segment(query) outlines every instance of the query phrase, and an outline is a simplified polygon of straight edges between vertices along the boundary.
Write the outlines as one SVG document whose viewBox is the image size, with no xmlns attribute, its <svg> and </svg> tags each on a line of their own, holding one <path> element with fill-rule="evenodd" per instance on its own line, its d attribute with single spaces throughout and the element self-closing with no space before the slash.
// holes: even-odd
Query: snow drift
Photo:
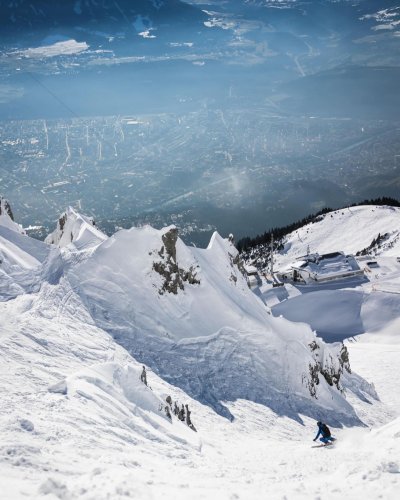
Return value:
<svg viewBox="0 0 400 500">
<path fill-rule="evenodd" d="M 8 300 L 24 293 L 31 293 L 39 290 L 42 283 L 46 281 L 53 283 L 57 282 L 62 272 L 62 264 L 60 254 L 58 250 L 27 236 L 20 225 L 14 222 L 10 205 L 4 198 L 0 198 L 0 301 Z"/>
</svg>

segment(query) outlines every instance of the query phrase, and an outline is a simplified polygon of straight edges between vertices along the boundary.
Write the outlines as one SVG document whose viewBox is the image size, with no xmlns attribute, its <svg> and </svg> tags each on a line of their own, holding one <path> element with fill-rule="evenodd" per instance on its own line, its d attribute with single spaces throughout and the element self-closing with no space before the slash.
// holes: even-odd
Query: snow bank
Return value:
<svg viewBox="0 0 400 500">
<path fill-rule="evenodd" d="M 200 444 L 198 436 L 183 423 L 176 419 L 168 418 L 165 411 L 166 402 L 159 397 L 148 387 L 140 381 L 141 370 L 139 366 L 122 366 L 117 363 L 105 363 L 92 365 L 52 385 L 48 389 L 50 393 L 63 395 L 72 400 L 77 397 L 84 399 L 93 416 L 99 413 L 96 407 L 100 408 L 101 412 L 120 426 L 129 428 L 133 431 L 135 438 L 141 436 L 146 439 L 168 442 L 172 439 L 182 444 L 184 443 L 199 448 Z"/>
</svg>

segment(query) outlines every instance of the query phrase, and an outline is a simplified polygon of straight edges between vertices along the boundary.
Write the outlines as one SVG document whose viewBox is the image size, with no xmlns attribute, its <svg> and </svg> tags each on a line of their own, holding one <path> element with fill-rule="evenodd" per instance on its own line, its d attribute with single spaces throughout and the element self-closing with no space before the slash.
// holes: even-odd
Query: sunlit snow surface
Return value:
<svg viewBox="0 0 400 500">
<path fill-rule="evenodd" d="M 0 468 L 2 499 L 30 498 L 91 499 L 121 498 L 234 499 L 271 498 L 397 498 L 400 474 L 400 394 L 398 390 L 397 373 L 400 362 L 400 348 L 394 303 L 370 287 L 371 296 L 380 295 L 380 306 L 392 311 L 391 316 L 375 311 L 373 329 L 348 344 L 353 371 L 374 384 L 381 401 L 376 401 L 365 392 L 362 400 L 348 389 L 347 400 L 367 427 L 349 427 L 333 430 L 338 440 L 332 449 L 312 449 L 316 429 L 315 420 L 302 415 L 303 422 L 275 413 L 265 405 L 242 399 L 224 403 L 236 420 L 231 422 L 161 379 L 152 371 L 148 371 L 149 390 L 139 381 L 141 366 L 99 326 L 98 317 L 83 304 L 90 296 L 84 286 L 77 287 L 79 271 L 82 285 L 99 263 L 98 278 L 112 273 L 118 286 L 125 282 L 125 291 L 108 290 L 108 299 L 114 293 L 116 307 L 119 298 L 130 291 L 135 299 L 130 306 L 143 308 L 150 293 L 144 285 L 150 256 L 123 267 L 129 253 L 139 252 L 141 243 L 149 252 L 158 244 L 162 233 L 147 228 L 125 231 L 93 248 L 78 251 L 80 237 L 63 249 L 52 248 L 63 255 L 66 277 L 60 277 L 54 261 L 36 293 L 21 293 L 0 303 L 0 333 L 1 421 Z M 209 249 L 193 251 L 184 246 L 177 251 L 182 253 L 182 264 L 200 263 L 202 285 L 187 296 L 157 299 L 161 325 L 157 325 L 157 308 L 151 311 L 155 334 L 168 327 L 172 333 L 171 317 L 175 317 L 177 339 L 181 338 L 188 324 L 187 311 L 194 314 L 192 326 L 205 341 L 207 329 L 196 316 L 202 308 L 209 329 L 216 328 L 218 321 L 235 321 L 242 307 L 242 328 L 256 330 L 264 317 L 258 302 L 252 303 L 244 287 L 238 296 L 229 287 L 234 284 L 223 280 L 231 270 L 220 266 L 228 242 L 215 237 Z M 291 325 L 288 321 L 270 318 L 265 331 L 268 340 L 276 349 L 292 335 L 291 327 L 305 338 L 312 333 L 307 326 Z M 174 418 L 172 424 L 158 407 L 168 394 L 181 403 L 189 403 L 197 434 Z M 130 273 L 136 274 L 141 265 L 143 281 L 136 283 L 145 296 L 142 303 L 137 302 L 139 296 L 129 284 Z M 177 351 L 175 358 L 169 358 L 170 374 L 178 374 L 184 360 Z M 236 342 L 223 346 L 232 352 L 250 353 Z M 120 258 L 111 263 L 106 261 L 108 247 Z M 217 314 L 216 300 L 224 300 L 225 313 Z M 185 344 L 198 347 L 199 339 L 193 335 Z M 400 282 L 392 272 L 390 282 L 393 290 Z M 192 373 L 183 375 L 195 380 L 197 364 L 193 362 Z M 123 281 L 114 271 L 120 267 L 126 271 Z M 117 326 L 126 334 L 126 317 Z M 281 353 L 276 351 L 277 370 L 281 361 Z M 329 405 L 324 389 L 323 405 Z M 251 334 L 241 342 L 253 341 Z M 193 301 L 189 310 L 184 302 Z M 147 331 L 148 341 L 155 341 Z"/>
</svg>

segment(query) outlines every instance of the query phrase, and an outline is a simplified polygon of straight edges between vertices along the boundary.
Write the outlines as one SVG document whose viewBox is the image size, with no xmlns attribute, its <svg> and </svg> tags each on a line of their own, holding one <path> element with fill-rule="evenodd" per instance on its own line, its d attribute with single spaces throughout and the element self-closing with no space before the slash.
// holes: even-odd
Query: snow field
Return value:
<svg viewBox="0 0 400 500">
<path fill-rule="evenodd" d="M 353 374 L 345 374 L 346 399 L 321 379 L 315 400 L 308 395 L 301 378 L 313 358 L 306 344 L 316 339 L 310 326 L 270 316 L 261 301 L 251 293 L 232 260 L 236 253 L 230 243 L 215 235 L 208 249 L 189 249 L 178 239 L 176 248 L 178 264 L 185 269 L 194 266 L 200 281 L 175 295 L 158 293 L 164 279 L 153 270 L 154 259 L 159 260 L 162 238 L 170 228 L 160 231 L 146 228 L 123 231 L 104 241 L 90 239 L 80 224 L 67 246 L 38 258 L 39 265 L 26 271 L 34 274 L 38 288 L 23 286 L 22 266 L 10 263 L 14 249 L 7 258 L 9 286 L 3 286 L 0 304 L 0 425 L 3 433 L 0 448 L 0 476 L 4 500 L 28 498 L 101 500 L 126 498 L 153 499 L 246 499 L 260 498 L 295 499 L 394 499 L 398 497 L 400 456 L 400 396 L 397 379 L 400 356 L 398 328 L 397 278 L 388 264 L 375 281 L 351 290 L 336 290 L 322 298 L 312 292 L 302 295 L 292 286 L 275 294 L 275 303 L 302 303 L 296 310 L 303 311 L 316 303 L 313 314 L 303 320 L 327 329 L 336 323 L 341 332 L 361 324 L 364 332 L 355 342 L 347 342 Z M 180 403 L 189 404 L 197 434 L 174 417 L 171 423 L 161 408 L 167 395 Z M 348 424 L 345 428 L 331 428 L 338 439 L 333 447 L 312 449 L 317 419 Z M 320 359 L 334 358 L 336 347 L 320 343 Z M 139 381 L 142 361 L 148 366 L 149 389 Z M 18 240 L 20 250 L 37 257 L 23 240 Z M 374 382 L 380 401 L 373 398 L 374 390 L 367 382 Z M 391 292 L 373 289 L 391 283 Z M 211 409 L 236 418 L 231 422 Z M 339 305 L 331 312 L 329 297 Z M 368 427 L 353 427 L 358 420 Z"/>
<path fill-rule="evenodd" d="M 399 226 L 400 208 L 384 206 L 359 206 L 335 211 L 322 216 L 320 221 L 312 224 L 308 224 L 290 234 L 287 240 L 282 254 L 276 254 L 276 268 L 283 267 L 299 257 L 306 255 L 308 247 L 311 253 L 317 252 L 321 254 L 342 251 L 347 254 L 353 254 L 368 247 L 379 234 L 390 234 L 386 243 L 386 251 L 388 256 L 400 256 L 400 231 Z"/>
</svg>

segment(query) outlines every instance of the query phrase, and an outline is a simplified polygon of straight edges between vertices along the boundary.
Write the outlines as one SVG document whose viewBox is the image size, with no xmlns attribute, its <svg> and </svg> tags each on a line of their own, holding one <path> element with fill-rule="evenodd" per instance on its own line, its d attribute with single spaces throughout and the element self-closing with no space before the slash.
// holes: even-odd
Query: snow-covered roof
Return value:
<svg viewBox="0 0 400 500">
<path fill-rule="evenodd" d="M 297 261 L 289 266 L 292 270 L 296 270 L 303 274 L 307 274 L 316 279 L 325 279 L 337 276 L 341 276 L 359 272 L 360 268 L 358 263 L 353 255 L 346 255 L 342 252 L 332 252 L 323 255 L 313 254 L 302 260 Z"/>
<path fill-rule="evenodd" d="M 247 265 L 246 264 L 245 269 L 248 275 L 249 274 L 256 274 L 258 271 L 256 267 L 251 265 Z"/>
<path fill-rule="evenodd" d="M 327 277 L 329 276 L 346 274 L 347 273 L 360 270 L 360 268 L 356 260 L 351 256 L 346 257 L 346 256 L 339 254 L 338 255 L 330 258 L 324 258 L 317 262 L 308 262 L 306 266 L 303 267 L 303 269 L 317 275 Z"/>
</svg>

